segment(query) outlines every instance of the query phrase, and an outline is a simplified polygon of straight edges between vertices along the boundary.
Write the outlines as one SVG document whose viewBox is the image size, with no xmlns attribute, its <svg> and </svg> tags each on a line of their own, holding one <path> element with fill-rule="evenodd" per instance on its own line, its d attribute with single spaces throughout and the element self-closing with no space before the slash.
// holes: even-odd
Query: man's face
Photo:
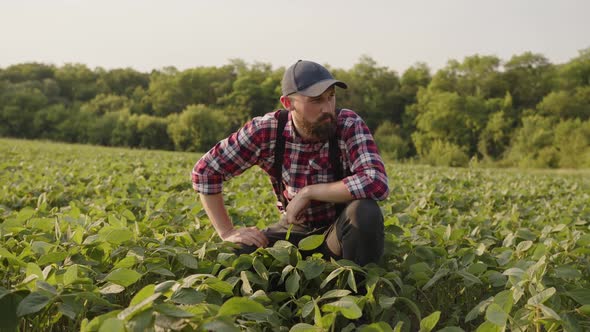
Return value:
<svg viewBox="0 0 590 332">
<path fill-rule="evenodd" d="M 299 95 L 291 97 L 292 101 L 293 118 L 297 125 L 297 129 L 304 135 L 320 141 L 325 141 L 335 134 L 337 122 L 335 111 L 335 89 L 333 85 L 318 97 L 310 97 Z"/>
</svg>

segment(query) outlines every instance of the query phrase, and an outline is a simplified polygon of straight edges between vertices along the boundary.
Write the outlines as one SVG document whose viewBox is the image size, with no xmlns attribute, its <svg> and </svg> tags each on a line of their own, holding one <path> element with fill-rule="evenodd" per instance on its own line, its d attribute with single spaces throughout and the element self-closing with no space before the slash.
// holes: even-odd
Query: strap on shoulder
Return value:
<svg viewBox="0 0 590 332">
<path fill-rule="evenodd" d="M 279 114 L 278 124 L 276 136 L 276 140 L 274 157 L 273 170 L 273 174 L 278 184 L 279 188 L 279 198 L 285 209 L 288 203 L 283 194 L 284 190 L 284 185 L 282 179 L 282 167 L 284 155 L 285 147 L 285 138 L 283 134 L 286 124 L 288 120 L 288 110 L 282 109 Z"/>
</svg>

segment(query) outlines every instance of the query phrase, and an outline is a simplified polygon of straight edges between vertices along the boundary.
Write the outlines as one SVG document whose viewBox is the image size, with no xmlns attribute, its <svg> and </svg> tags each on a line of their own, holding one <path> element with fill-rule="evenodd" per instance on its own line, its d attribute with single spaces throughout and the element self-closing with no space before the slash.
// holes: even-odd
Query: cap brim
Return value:
<svg viewBox="0 0 590 332">
<path fill-rule="evenodd" d="M 347 90 L 347 85 L 343 82 L 338 80 L 332 79 L 328 79 L 316 83 L 309 87 L 297 93 L 309 97 L 315 97 L 320 95 L 324 92 L 329 88 L 334 85 Z"/>
</svg>

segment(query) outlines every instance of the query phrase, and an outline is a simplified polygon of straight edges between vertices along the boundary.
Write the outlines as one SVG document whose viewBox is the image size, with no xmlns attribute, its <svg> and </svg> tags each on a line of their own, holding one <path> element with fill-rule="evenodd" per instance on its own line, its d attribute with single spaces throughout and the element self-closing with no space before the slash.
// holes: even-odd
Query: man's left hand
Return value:
<svg viewBox="0 0 590 332">
<path fill-rule="evenodd" d="M 304 214 L 306 209 L 309 205 L 311 200 L 307 197 L 305 188 L 297 193 L 289 203 L 286 209 L 286 220 L 288 224 L 301 224 L 305 221 Z"/>
</svg>

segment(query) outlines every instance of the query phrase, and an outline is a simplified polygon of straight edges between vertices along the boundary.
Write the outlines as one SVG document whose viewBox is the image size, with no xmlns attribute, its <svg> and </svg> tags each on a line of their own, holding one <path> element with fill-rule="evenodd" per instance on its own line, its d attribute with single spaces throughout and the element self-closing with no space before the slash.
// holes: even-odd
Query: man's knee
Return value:
<svg viewBox="0 0 590 332">
<path fill-rule="evenodd" d="M 375 200 L 366 199 L 353 200 L 347 207 L 345 212 L 349 221 L 350 219 L 351 224 L 364 231 L 378 231 L 383 229 L 383 216 L 379 206 Z"/>
</svg>

